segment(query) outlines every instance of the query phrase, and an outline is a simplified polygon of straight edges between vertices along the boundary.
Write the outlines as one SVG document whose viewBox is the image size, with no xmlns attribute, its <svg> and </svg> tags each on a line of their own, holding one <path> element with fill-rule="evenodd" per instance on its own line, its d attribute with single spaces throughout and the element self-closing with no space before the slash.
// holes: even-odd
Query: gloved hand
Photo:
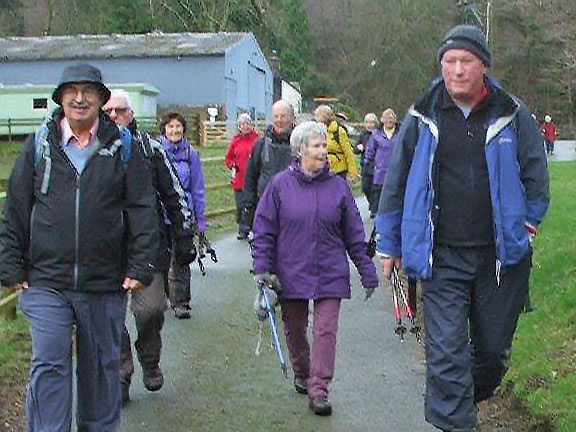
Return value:
<svg viewBox="0 0 576 432">
<path fill-rule="evenodd" d="M 273 274 L 267 273 L 258 274 L 254 275 L 254 279 L 258 288 L 263 285 L 269 288 L 278 294 L 280 294 L 282 289 L 281 284 L 277 276 Z"/>
<path fill-rule="evenodd" d="M 365 301 L 369 300 L 371 298 L 375 291 L 376 287 L 366 287 L 364 288 L 365 294 Z"/>
<path fill-rule="evenodd" d="M 182 266 L 188 265 L 195 260 L 197 255 L 197 251 L 193 241 L 193 237 L 181 237 L 176 241 L 175 248 L 175 258 L 178 264 Z"/>
</svg>

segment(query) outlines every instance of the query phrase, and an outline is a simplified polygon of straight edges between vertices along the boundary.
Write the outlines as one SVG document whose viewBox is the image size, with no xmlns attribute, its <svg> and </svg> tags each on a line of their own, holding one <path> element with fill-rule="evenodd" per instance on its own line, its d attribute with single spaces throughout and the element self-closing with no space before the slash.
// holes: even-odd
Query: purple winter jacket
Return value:
<svg viewBox="0 0 576 432">
<path fill-rule="evenodd" d="M 175 145 L 162 135 L 161 142 L 166 152 L 168 158 L 176 171 L 182 187 L 185 192 L 189 208 L 197 225 L 198 232 L 204 232 L 206 227 L 206 220 L 204 215 L 205 201 L 205 189 L 203 175 L 199 156 L 197 151 L 184 139 Z M 170 225 L 169 220 L 165 217 L 165 224 Z"/>
<path fill-rule="evenodd" d="M 368 141 L 364 158 L 365 163 L 372 163 L 374 166 L 374 171 L 373 184 L 378 185 L 383 185 L 390 162 L 393 150 L 396 144 L 398 128 L 397 126 L 393 135 L 390 139 L 385 135 L 383 131 L 379 129 L 375 129 Z"/>
<path fill-rule="evenodd" d="M 276 175 L 271 181 L 258 203 L 253 226 L 253 269 L 255 274 L 269 272 L 278 275 L 283 288 L 282 298 L 290 299 L 350 298 L 350 270 L 347 252 L 361 275 L 362 286 L 367 287 L 377 287 L 378 281 L 375 266 L 366 253 L 363 223 L 351 192 L 346 180 L 329 172 L 328 164 L 317 177 L 308 177 L 301 171 L 299 162 L 295 160 L 289 168 Z"/>
</svg>

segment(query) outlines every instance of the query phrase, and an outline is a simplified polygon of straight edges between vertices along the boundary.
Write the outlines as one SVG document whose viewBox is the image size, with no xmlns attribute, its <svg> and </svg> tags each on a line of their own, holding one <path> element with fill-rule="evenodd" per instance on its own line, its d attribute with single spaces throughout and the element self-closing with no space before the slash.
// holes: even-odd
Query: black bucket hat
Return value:
<svg viewBox="0 0 576 432">
<path fill-rule="evenodd" d="M 52 96 L 53 101 L 59 105 L 61 105 L 61 96 L 60 94 L 62 89 L 66 84 L 75 83 L 93 83 L 98 85 L 100 89 L 103 106 L 109 99 L 111 94 L 109 89 L 103 84 L 101 71 L 92 65 L 86 64 L 76 64 L 68 67 L 63 72 L 60 81 Z"/>
</svg>

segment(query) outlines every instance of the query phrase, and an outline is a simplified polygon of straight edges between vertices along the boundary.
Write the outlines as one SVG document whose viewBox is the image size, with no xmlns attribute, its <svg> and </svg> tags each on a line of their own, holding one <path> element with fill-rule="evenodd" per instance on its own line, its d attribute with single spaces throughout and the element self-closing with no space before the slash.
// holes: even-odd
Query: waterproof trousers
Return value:
<svg viewBox="0 0 576 432">
<path fill-rule="evenodd" d="M 242 190 L 235 190 L 234 193 L 235 202 L 236 210 L 236 221 L 238 225 L 238 233 L 246 237 L 250 231 L 250 227 L 244 222 L 243 217 L 243 210 L 244 194 Z"/>
<path fill-rule="evenodd" d="M 191 290 L 191 271 L 189 265 L 181 265 L 175 258 L 174 253 L 172 253 L 171 258 L 170 269 L 168 273 L 168 279 L 169 297 L 172 309 L 178 306 L 180 306 L 190 310 Z"/>
<path fill-rule="evenodd" d="M 371 214 L 376 214 L 377 212 L 380 200 L 380 196 L 382 191 L 383 185 L 381 184 L 373 184 L 370 191 L 369 208 Z"/>
<path fill-rule="evenodd" d="M 135 319 L 137 338 L 135 346 L 139 362 L 144 370 L 152 370 L 158 367 L 162 348 L 161 332 L 164 321 L 164 315 L 167 305 L 165 293 L 165 274 L 161 272 L 156 272 L 152 282 L 148 287 L 131 292 L 130 308 Z M 122 384 L 129 386 L 134 370 L 130 336 L 126 326 L 124 326 L 121 349 L 121 365 L 120 376 Z"/>
<path fill-rule="evenodd" d="M 309 300 L 281 300 L 282 317 L 284 324 L 284 331 L 295 378 L 305 379 L 307 383 L 308 396 L 312 398 L 323 395 L 328 395 L 328 387 L 332 380 L 334 374 L 336 347 L 336 339 L 341 298 L 326 298 L 314 300 L 313 325 L 313 339 L 311 351 L 307 337 Z"/>
<path fill-rule="evenodd" d="M 77 419 L 77 432 L 115 432 L 119 426 L 122 402 L 120 383 L 120 341 L 125 318 L 127 297 L 124 291 L 105 293 L 82 293 L 75 291 L 61 291 L 43 287 L 31 287 L 23 291 L 20 302 L 22 310 L 30 326 L 32 345 L 31 367 L 26 404 L 28 432 L 69 432 L 71 428 L 73 387 L 72 340 L 75 328 L 76 339 Z"/>
<path fill-rule="evenodd" d="M 506 363 L 519 315 L 522 309 L 530 270 L 530 252 L 517 264 L 501 270 L 499 284 L 497 278 L 494 246 L 465 248 L 436 245 L 434 251 L 433 277 L 423 281 L 423 300 L 426 335 L 426 355 L 427 369 L 425 407 L 425 417 L 428 422 L 441 429 L 452 431 L 468 431 L 476 425 L 476 404 L 492 396 L 506 370 Z"/>
</svg>

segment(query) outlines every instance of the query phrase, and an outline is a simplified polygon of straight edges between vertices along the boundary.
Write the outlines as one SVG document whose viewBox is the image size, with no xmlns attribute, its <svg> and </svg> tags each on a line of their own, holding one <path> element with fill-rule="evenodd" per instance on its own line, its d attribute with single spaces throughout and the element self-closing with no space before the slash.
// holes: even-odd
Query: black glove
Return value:
<svg viewBox="0 0 576 432">
<path fill-rule="evenodd" d="M 376 287 L 366 287 L 364 288 L 365 294 L 365 301 L 369 300 L 371 298 L 375 291 Z"/>
<path fill-rule="evenodd" d="M 188 265 L 194 261 L 197 256 L 197 251 L 193 241 L 193 237 L 181 237 L 176 241 L 175 248 L 175 257 L 176 261 L 180 266 L 184 266 Z"/>
<path fill-rule="evenodd" d="M 277 276 L 273 274 L 267 273 L 258 274 L 254 275 L 254 279 L 256 283 L 258 289 L 263 285 L 272 290 L 278 294 L 280 294 L 282 289 L 281 284 Z"/>
</svg>

